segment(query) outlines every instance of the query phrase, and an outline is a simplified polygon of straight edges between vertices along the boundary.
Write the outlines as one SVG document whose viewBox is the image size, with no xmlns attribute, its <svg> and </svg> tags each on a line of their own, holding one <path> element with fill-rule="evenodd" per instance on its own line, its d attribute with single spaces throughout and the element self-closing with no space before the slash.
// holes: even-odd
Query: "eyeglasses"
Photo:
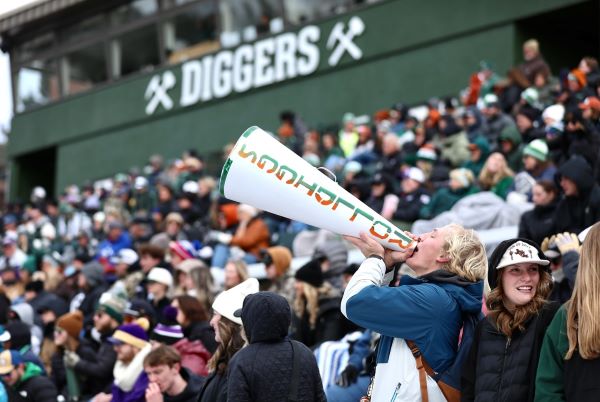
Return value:
<svg viewBox="0 0 600 402">
<path fill-rule="evenodd" d="M 99 318 L 101 318 L 105 313 L 106 312 L 100 311 L 96 311 L 95 316 Z"/>
</svg>

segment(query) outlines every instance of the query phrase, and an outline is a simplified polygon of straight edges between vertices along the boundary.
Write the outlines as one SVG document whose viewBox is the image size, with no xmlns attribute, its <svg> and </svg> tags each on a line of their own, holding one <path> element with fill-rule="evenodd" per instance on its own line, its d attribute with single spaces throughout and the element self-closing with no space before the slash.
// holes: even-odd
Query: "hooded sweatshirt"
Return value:
<svg viewBox="0 0 600 402">
<path fill-rule="evenodd" d="M 573 181 L 577 185 L 578 194 L 574 196 L 565 196 L 559 203 L 556 210 L 554 222 L 555 226 L 553 233 L 569 232 L 578 233 L 594 223 L 600 220 L 600 186 L 594 182 L 593 172 L 590 166 L 583 157 L 576 155 L 570 159 L 560 168 L 556 177 L 557 181 L 563 176 Z"/>
<path fill-rule="evenodd" d="M 294 363 L 294 359 L 298 358 L 298 385 L 296 401 L 326 401 L 316 360 L 309 348 L 286 337 L 291 320 L 291 310 L 285 298 L 272 292 L 262 292 L 246 296 L 241 314 L 245 332 L 250 344 L 235 354 L 230 363 L 228 385 L 228 400 L 243 401 L 275 402 L 288 400 Z M 293 352 L 292 343 L 297 349 Z"/>
<path fill-rule="evenodd" d="M 57 391 L 55 386 L 49 378 L 44 375 L 40 367 L 32 363 L 27 362 L 25 365 L 25 370 L 23 375 L 15 385 L 12 390 L 24 400 L 34 402 L 55 402 L 57 399 Z M 20 400 L 16 398 L 10 398 L 10 400 Z"/>
</svg>

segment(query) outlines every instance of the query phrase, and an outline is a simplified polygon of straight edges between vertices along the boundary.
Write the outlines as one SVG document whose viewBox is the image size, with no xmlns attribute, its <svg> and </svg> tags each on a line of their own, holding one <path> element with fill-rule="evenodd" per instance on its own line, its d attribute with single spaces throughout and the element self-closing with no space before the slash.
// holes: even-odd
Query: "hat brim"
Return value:
<svg viewBox="0 0 600 402">
<path fill-rule="evenodd" d="M 0 342 L 6 342 L 10 340 L 11 340 L 11 336 L 10 332 L 9 332 L 5 330 L 1 335 L 0 333 Z"/>
<path fill-rule="evenodd" d="M 521 261 L 505 263 L 506 264 L 499 264 L 496 268 L 496 269 L 500 269 L 504 268 L 508 266 L 520 264 L 524 263 L 528 263 L 537 264 L 542 266 L 546 266 L 550 264 L 550 261 L 546 260 L 537 259 L 533 259 L 531 260 Z"/>
<path fill-rule="evenodd" d="M 242 314 L 242 309 L 240 309 L 242 308 L 238 309 L 233 312 L 233 316 L 236 317 L 241 318 Z"/>
<path fill-rule="evenodd" d="M 13 365 L 9 365 L 11 366 L 4 366 L 0 367 L 0 375 L 4 375 L 9 373 L 14 370 L 15 366 Z"/>
</svg>

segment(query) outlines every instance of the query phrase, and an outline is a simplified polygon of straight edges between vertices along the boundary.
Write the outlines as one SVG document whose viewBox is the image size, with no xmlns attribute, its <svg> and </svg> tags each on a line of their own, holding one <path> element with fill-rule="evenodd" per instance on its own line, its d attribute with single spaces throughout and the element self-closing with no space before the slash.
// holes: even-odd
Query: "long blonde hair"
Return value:
<svg viewBox="0 0 600 402">
<path fill-rule="evenodd" d="M 215 371 L 219 374 L 224 374 L 227 370 L 229 362 L 233 355 L 243 348 L 245 345 L 245 341 L 242 335 L 242 327 L 222 315 L 218 323 L 219 334 L 221 341 L 218 345 L 217 349 L 214 354 L 208 362 L 208 368 L 211 373 Z"/>
<path fill-rule="evenodd" d="M 294 311 L 298 317 L 303 317 L 306 311 L 308 311 L 310 328 L 313 329 L 316 327 L 316 323 L 319 311 L 319 298 L 329 296 L 335 292 L 329 283 L 325 282 L 321 287 L 317 288 L 303 281 L 303 289 L 301 297 L 296 297 L 294 301 Z"/>
<path fill-rule="evenodd" d="M 479 183 L 482 189 L 488 190 L 499 182 L 506 177 L 513 177 L 514 173 L 509 167 L 505 158 L 502 154 L 498 152 L 493 152 L 487 159 L 479 175 Z M 495 172 L 491 172 L 489 169 L 490 160 L 493 158 L 498 158 L 500 162 L 501 167 Z"/>
<path fill-rule="evenodd" d="M 581 252 L 573 294 L 567 308 L 567 319 L 566 323 L 569 346 L 565 359 L 569 360 L 577 350 L 583 359 L 594 359 L 600 357 L 600 322 L 598 318 L 600 314 L 600 223 L 595 223 L 587 234 Z"/>
</svg>

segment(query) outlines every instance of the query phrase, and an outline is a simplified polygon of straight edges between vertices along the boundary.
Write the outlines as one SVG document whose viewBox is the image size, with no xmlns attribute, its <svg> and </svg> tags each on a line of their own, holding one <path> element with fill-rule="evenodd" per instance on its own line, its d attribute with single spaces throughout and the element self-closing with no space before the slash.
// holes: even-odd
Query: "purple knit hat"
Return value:
<svg viewBox="0 0 600 402">
<path fill-rule="evenodd" d="M 159 323 L 154 329 L 151 335 L 151 339 L 167 345 L 172 345 L 182 339 L 183 339 L 184 335 L 181 326 L 177 324 L 175 325 L 167 325 Z"/>
<path fill-rule="evenodd" d="M 132 323 L 130 324 L 126 324 L 119 326 L 112 336 L 113 337 L 108 338 L 108 341 L 113 344 L 128 344 L 137 347 L 141 349 L 147 345 L 148 335 L 142 327 L 136 323 Z"/>
</svg>

